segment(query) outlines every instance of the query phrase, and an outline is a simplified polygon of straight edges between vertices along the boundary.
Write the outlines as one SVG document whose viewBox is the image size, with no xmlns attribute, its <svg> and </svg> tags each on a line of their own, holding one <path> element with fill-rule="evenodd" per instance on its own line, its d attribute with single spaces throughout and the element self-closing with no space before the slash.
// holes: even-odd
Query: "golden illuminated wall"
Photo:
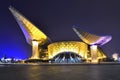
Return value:
<svg viewBox="0 0 120 80">
<path fill-rule="evenodd" d="M 31 55 L 30 59 L 40 59 L 40 57 L 41 51 L 39 54 L 38 47 L 39 46 L 43 45 L 48 41 L 48 37 L 39 29 L 26 18 L 20 13 L 12 7 L 9 7 L 9 9 L 13 15 L 20 27 L 23 32 L 25 37 L 28 44 L 32 45 L 32 57 Z"/>
<path fill-rule="evenodd" d="M 90 45 L 91 57 L 91 62 L 98 62 L 98 58 L 97 51 L 98 53 L 97 45 L 92 45 L 91 47 Z"/>
<path fill-rule="evenodd" d="M 100 61 L 98 60 L 102 60 L 106 58 L 107 58 L 106 54 L 103 52 L 101 48 L 96 45 L 92 45 L 91 47 L 90 45 L 89 56 L 87 59 L 88 60 L 92 60 L 90 61 L 94 63 L 95 61 L 95 63 L 98 62 Z"/>
<path fill-rule="evenodd" d="M 76 53 L 82 57 L 83 58 L 87 58 L 87 54 L 88 50 L 87 48 L 88 48 L 87 44 L 83 43 L 84 42 L 72 41 L 65 41 L 61 42 L 56 42 L 49 45 L 48 46 L 48 53 L 49 59 L 51 59 L 58 54 L 64 52 L 72 52 Z"/>
</svg>

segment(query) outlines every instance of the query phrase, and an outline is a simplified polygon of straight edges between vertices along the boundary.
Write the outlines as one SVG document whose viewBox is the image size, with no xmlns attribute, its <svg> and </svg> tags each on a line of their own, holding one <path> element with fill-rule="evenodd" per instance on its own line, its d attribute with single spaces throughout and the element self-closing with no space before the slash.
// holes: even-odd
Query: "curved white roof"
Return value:
<svg viewBox="0 0 120 80">
<path fill-rule="evenodd" d="M 73 29 L 78 36 L 86 43 L 90 45 L 103 45 L 110 41 L 112 38 L 112 36 L 99 36 L 92 34 L 88 32 L 85 32 L 81 30 L 78 28 L 73 28 Z"/>
</svg>

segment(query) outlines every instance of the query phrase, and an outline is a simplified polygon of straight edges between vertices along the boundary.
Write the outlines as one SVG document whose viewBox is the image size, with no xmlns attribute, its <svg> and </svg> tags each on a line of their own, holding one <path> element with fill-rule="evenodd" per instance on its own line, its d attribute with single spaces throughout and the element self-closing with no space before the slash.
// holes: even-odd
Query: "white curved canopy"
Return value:
<svg viewBox="0 0 120 80">
<path fill-rule="evenodd" d="M 90 45 L 103 45 L 110 41 L 112 38 L 112 36 L 99 36 L 86 32 L 83 31 L 78 28 L 73 28 L 73 29 L 78 36 L 86 43 Z"/>
</svg>

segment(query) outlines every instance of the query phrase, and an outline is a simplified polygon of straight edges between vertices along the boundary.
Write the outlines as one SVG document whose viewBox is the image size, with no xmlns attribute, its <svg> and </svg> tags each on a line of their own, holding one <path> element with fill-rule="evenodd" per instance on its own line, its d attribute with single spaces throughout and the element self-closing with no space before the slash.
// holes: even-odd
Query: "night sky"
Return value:
<svg viewBox="0 0 120 80">
<path fill-rule="evenodd" d="M 22 31 L 21 30 L 8 8 L 10 5 L 17 9 L 20 12 L 26 17 L 40 29 L 52 40 L 52 42 L 68 40 L 71 41 L 81 41 L 81 40 L 75 33 L 72 29 L 73 25 L 75 25 L 82 29 L 82 30 L 87 31 L 94 34 L 102 36 L 107 35 L 111 35 L 113 38 L 110 42 L 102 46 L 103 50 L 110 56 L 115 52 L 120 53 L 120 27 L 120 4 L 119 0 L 93 0 L 1 0 L 0 3 L 0 56 L 1 58 L 4 54 L 8 57 L 22 58 L 23 59 L 30 57 L 31 53 L 32 53 L 31 48 L 31 47 L 26 41 Z"/>
</svg>

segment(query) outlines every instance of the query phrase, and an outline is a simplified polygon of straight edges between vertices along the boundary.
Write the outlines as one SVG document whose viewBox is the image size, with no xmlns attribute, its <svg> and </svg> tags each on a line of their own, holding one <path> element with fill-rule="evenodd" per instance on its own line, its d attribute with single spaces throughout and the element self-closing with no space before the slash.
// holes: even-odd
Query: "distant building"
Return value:
<svg viewBox="0 0 120 80">
<path fill-rule="evenodd" d="M 103 59 L 107 57 L 104 52 L 100 49 L 100 45 L 101 46 L 105 44 L 111 40 L 113 38 L 110 36 L 99 36 L 92 34 L 89 33 L 81 30 L 79 28 L 75 28 L 75 26 L 73 29 L 78 36 L 83 40 L 83 42 L 75 41 L 69 41 L 55 42 L 48 45 L 47 44 L 47 49 L 44 48 L 45 45 L 49 42 L 49 38 L 39 29 L 26 18 L 16 10 L 12 7 L 9 7 L 9 9 L 15 18 L 20 27 L 24 34 L 27 42 L 28 44 L 32 45 L 32 56 L 28 59 L 31 60 L 53 60 L 53 59 L 57 61 L 58 62 L 79 62 L 79 60 L 81 60 L 90 61 L 94 63 L 94 62 L 98 62 L 98 61 Z"/>
<path fill-rule="evenodd" d="M 118 61 L 119 59 L 119 54 L 118 53 L 114 53 L 112 56 L 114 60 L 114 61 Z"/>
</svg>

